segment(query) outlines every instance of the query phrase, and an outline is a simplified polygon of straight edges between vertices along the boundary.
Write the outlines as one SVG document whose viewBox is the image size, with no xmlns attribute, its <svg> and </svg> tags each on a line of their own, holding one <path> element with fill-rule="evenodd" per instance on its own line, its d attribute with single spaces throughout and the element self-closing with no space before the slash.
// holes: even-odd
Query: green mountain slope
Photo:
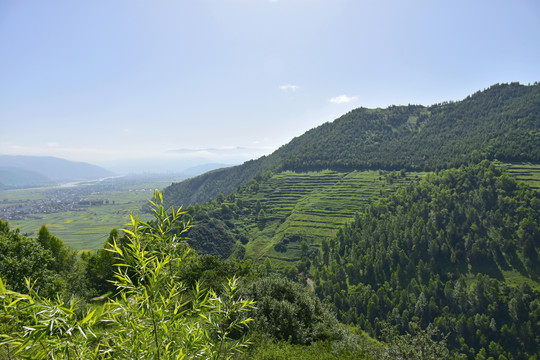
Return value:
<svg viewBox="0 0 540 360">
<path fill-rule="evenodd" d="M 540 84 L 529 86 L 514 83 L 496 85 L 474 94 L 461 101 L 434 105 L 428 107 L 416 105 L 404 106 L 394 106 L 384 109 L 356 109 L 330 123 L 324 124 L 294 139 L 268 156 L 233 167 L 214 171 L 186 181 L 172 185 L 164 190 L 164 196 L 170 204 L 195 204 L 210 200 L 220 193 L 229 194 L 258 174 L 266 171 L 279 170 L 309 171 L 329 169 L 336 171 L 347 171 L 373 169 L 397 170 L 404 169 L 418 171 L 433 170 L 458 166 L 471 159 L 479 160 L 483 157 L 510 162 L 523 161 L 540 162 Z"/>
<path fill-rule="evenodd" d="M 246 183 L 255 177 L 259 173 L 263 172 L 276 166 L 278 162 L 282 157 L 279 153 L 274 153 L 272 156 L 259 158 L 258 160 L 253 160 L 237 166 L 214 170 L 196 177 L 185 180 L 179 183 L 174 183 L 163 190 L 163 195 L 169 205 L 174 204 L 182 204 L 186 205 L 202 203 L 212 199 L 220 193 L 228 194 L 234 191 L 240 186 Z"/>
<path fill-rule="evenodd" d="M 189 211 L 194 220 L 195 227 L 188 235 L 190 245 L 196 249 L 226 258 L 234 251 L 241 251 L 241 255 L 261 262 L 269 257 L 275 268 L 281 268 L 289 264 L 294 264 L 302 259 L 303 251 L 313 252 L 318 248 L 324 239 L 335 236 L 339 229 L 353 219 L 355 214 L 381 195 L 392 193 L 399 187 L 404 186 L 414 179 L 423 176 L 423 173 L 392 172 L 371 170 L 365 171 L 341 172 L 326 170 L 327 171 L 298 173 L 290 171 L 277 172 L 259 175 L 234 193 L 227 196 L 221 195 L 211 202 L 190 207 Z"/>
<path fill-rule="evenodd" d="M 396 326 L 403 332 L 408 331 L 410 322 L 418 322 L 423 328 L 432 322 L 449 335 L 448 342 L 452 349 L 474 358 L 478 354 L 487 353 L 497 359 L 502 354 L 508 358 L 528 358 L 539 352 L 540 340 L 535 334 L 540 333 L 540 193 L 515 179 L 491 163 L 484 161 L 478 165 L 448 170 L 426 178 L 372 204 L 333 239 L 323 244 L 320 252 L 312 259 L 315 288 L 320 297 L 332 303 L 343 321 L 356 323 L 377 337 L 384 321 Z"/>
<path fill-rule="evenodd" d="M 260 175 L 234 193 L 187 209 L 194 220 L 195 231 L 188 234 L 192 246 L 200 250 L 225 257 L 232 255 L 250 258 L 263 265 L 265 271 L 279 270 L 292 279 L 302 271 L 312 274 L 317 295 L 334 306 L 344 323 L 352 322 L 378 337 L 384 322 L 389 322 L 403 332 L 410 331 L 409 322 L 418 322 L 422 328 L 433 322 L 445 333 L 450 333 L 449 343 L 452 349 L 473 358 L 484 352 L 496 357 L 523 358 L 534 353 L 537 343 L 533 335 L 539 331 L 539 295 L 540 193 L 526 185 L 516 183 L 516 176 L 534 184 L 539 180 L 538 166 L 512 164 L 507 171 L 499 164 L 484 162 L 480 164 L 431 174 L 409 172 L 365 171 L 346 172 L 326 171 L 301 173 L 285 171 Z M 364 212 L 354 220 L 357 211 Z M 515 344 L 524 344 L 520 350 Z"/>
<path fill-rule="evenodd" d="M 489 158 L 508 162 L 521 161 L 540 162 L 540 85 L 530 86 L 512 84 L 493 86 L 457 102 L 440 104 L 428 107 L 419 106 L 391 107 L 382 110 L 356 109 L 336 120 L 311 131 L 296 141 L 303 143 L 292 151 L 282 165 L 286 169 L 343 168 L 350 169 L 367 168 L 408 169 L 436 169 L 459 166 L 469 159 L 473 153 L 481 153 Z"/>
</svg>

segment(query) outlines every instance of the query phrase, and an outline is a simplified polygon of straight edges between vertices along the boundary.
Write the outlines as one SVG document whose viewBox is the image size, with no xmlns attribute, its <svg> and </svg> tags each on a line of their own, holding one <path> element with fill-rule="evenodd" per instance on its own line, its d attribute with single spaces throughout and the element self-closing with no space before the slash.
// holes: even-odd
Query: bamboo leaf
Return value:
<svg viewBox="0 0 540 360">
<path fill-rule="evenodd" d="M 95 309 L 90 312 L 81 320 L 80 324 L 84 324 L 90 321 L 96 312 L 96 309 Z"/>
</svg>

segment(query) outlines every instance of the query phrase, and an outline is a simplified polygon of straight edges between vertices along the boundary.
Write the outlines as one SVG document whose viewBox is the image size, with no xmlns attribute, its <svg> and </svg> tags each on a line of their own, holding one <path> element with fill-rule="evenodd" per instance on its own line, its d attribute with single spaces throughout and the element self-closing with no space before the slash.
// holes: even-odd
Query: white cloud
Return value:
<svg viewBox="0 0 540 360">
<path fill-rule="evenodd" d="M 299 86 L 290 84 L 286 84 L 288 85 L 282 85 L 281 84 L 280 89 L 284 91 L 288 91 L 290 90 L 294 92 L 299 88 Z"/>
<path fill-rule="evenodd" d="M 351 97 L 344 94 L 342 95 L 341 95 L 331 98 L 330 101 L 331 102 L 335 104 L 339 104 L 348 103 L 356 100 L 357 98 L 358 97 L 354 96 Z"/>
</svg>

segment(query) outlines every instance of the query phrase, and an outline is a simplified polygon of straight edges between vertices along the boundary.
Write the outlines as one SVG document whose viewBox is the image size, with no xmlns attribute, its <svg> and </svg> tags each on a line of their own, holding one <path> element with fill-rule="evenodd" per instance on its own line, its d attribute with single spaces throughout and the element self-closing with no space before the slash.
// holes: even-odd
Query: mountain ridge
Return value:
<svg viewBox="0 0 540 360">
<path fill-rule="evenodd" d="M 210 200 L 220 193 L 229 194 L 261 173 L 276 170 L 310 171 L 327 169 L 345 171 L 374 169 L 395 170 L 405 169 L 415 171 L 434 170 L 459 166 L 471 159 L 478 160 L 485 158 L 510 162 L 521 161 L 540 162 L 540 84 L 531 85 L 511 84 L 494 84 L 486 90 L 476 92 L 460 101 L 442 103 L 429 106 L 417 105 L 393 106 L 383 109 L 360 108 L 353 110 L 331 122 L 327 122 L 295 138 L 269 155 L 232 167 L 213 171 L 172 185 L 164 190 L 164 196 L 170 204 L 196 204 Z"/>
</svg>

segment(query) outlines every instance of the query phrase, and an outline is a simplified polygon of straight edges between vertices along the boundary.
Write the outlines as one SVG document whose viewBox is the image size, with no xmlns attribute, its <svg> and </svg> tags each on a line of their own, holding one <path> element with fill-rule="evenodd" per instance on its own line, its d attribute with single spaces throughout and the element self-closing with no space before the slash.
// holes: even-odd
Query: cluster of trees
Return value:
<svg viewBox="0 0 540 360">
<path fill-rule="evenodd" d="M 243 204 L 242 200 L 237 200 L 234 194 L 226 196 L 219 194 L 215 199 L 204 204 L 193 205 L 185 208 L 194 226 L 187 233 L 187 243 L 193 248 L 199 252 L 210 255 L 216 256 L 224 260 L 233 257 L 239 259 L 243 259 L 245 252 L 244 246 L 248 241 L 246 233 L 241 227 L 236 224 L 238 219 L 249 219 L 255 223 L 258 213 Z"/>
<path fill-rule="evenodd" d="M 479 164 L 440 172 L 429 176 L 421 181 L 373 203 L 335 238 L 323 244 L 319 253 L 313 260 L 312 271 L 315 277 L 316 291 L 321 298 L 332 304 L 344 322 L 357 324 L 374 336 L 379 336 L 386 323 L 392 324 L 402 333 L 411 330 L 411 324 L 419 324 L 423 329 L 432 323 L 444 334 L 449 334 L 447 340 L 450 348 L 471 358 L 527 358 L 538 353 L 540 346 L 540 294 L 538 290 L 540 235 L 540 194 L 523 184 L 519 184 L 505 172 L 488 161 Z M 505 274 L 517 278 L 520 284 L 505 282 Z"/>
<path fill-rule="evenodd" d="M 186 208 L 187 215 L 194 226 L 186 232 L 186 242 L 194 249 L 201 253 L 219 257 L 224 260 L 233 257 L 237 259 L 243 259 L 246 251 L 244 247 L 249 241 L 248 228 L 255 226 L 262 230 L 270 218 L 259 200 L 245 199 L 256 193 L 260 184 L 269 178 L 273 174 L 267 171 L 264 175 L 258 175 L 235 193 L 224 195 L 220 193 L 212 200 L 202 204 L 192 205 Z"/>
<path fill-rule="evenodd" d="M 0 219 L 0 275 L 10 286 L 14 291 L 26 291 L 26 286 L 23 280 L 29 278 L 36 282 L 35 287 L 43 296 L 49 297 L 58 294 L 76 293 L 85 296 L 91 295 L 86 284 L 79 281 L 80 277 L 85 277 L 83 263 L 75 251 L 66 248 L 61 240 L 51 234 L 45 226 L 41 227 L 37 238 L 29 238 L 19 233 L 18 229 L 14 230 L 10 229 L 9 223 Z"/>
<path fill-rule="evenodd" d="M 472 95 L 461 101 L 442 103 L 427 107 L 418 105 L 392 106 L 385 109 L 356 109 L 331 122 L 317 127 L 294 139 L 271 154 L 235 167 L 217 170 L 180 183 L 174 184 L 164 190 L 165 197 L 170 204 L 195 204 L 211 200 L 220 193 L 229 194 L 261 173 L 275 170 L 314 171 L 328 169 L 343 171 L 370 169 L 402 170 L 432 170 L 457 167 L 468 161 L 477 162 L 484 158 L 505 161 L 540 161 L 540 146 L 538 129 L 540 125 L 540 84 L 525 86 L 518 83 L 498 84 Z"/>
</svg>

